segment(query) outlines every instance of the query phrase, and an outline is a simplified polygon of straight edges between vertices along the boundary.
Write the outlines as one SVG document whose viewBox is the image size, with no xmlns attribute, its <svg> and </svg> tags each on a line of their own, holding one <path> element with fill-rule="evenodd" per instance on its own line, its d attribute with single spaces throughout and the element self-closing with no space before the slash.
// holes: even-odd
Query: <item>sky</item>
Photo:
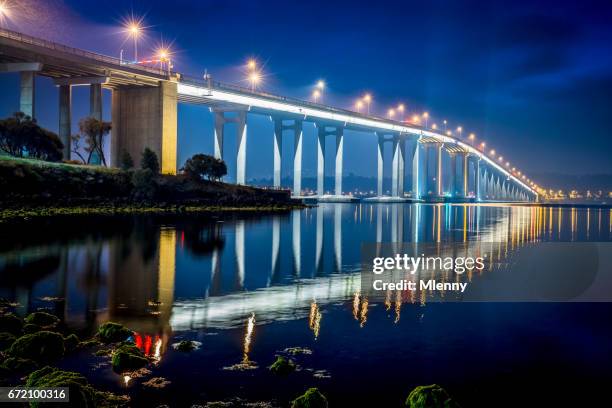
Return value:
<svg viewBox="0 0 612 408">
<path fill-rule="evenodd" d="M 151 55 L 160 43 L 171 47 L 176 71 L 201 77 L 206 69 L 217 80 L 245 85 L 244 64 L 249 57 L 256 58 L 265 75 L 261 90 L 308 99 L 317 80 L 324 79 L 327 85 L 322 97 L 324 103 L 351 109 L 358 98 L 368 91 L 373 95 L 372 111 L 381 115 L 401 101 L 411 113 L 430 112 L 430 123 L 448 120 L 450 129 L 462 125 L 464 135 L 471 132 L 529 175 L 550 173 L 578 175 L 612 173 L 612 139 L 610 132 L 612 89 L 612 4 L 608 1 L 340 1 L 189 1 L 185 0 L 159 1 L 19 0 L 12 19 L 0 23 L 10 28 L 104 54 L 131 58 L 134 49 L 122 31 L 122 23 L 132 15 L 143 19 L 147 37 L 139 43 L 139 56 Z M 179 164 L 196 152 L 212 153 L 212 117 L 204 107 L 183 105 L 179 107 Z M 272 125 L 268 118 L 249 116 L 247 177 L 272 177 Z M 351 132 L 345 134 L 345 172 L 366 176 L 376 176 L 376 140 L 372 134 Z M 49 82 L 40 78 L 37 100 L 40 122 L 54 131 L 57 127 L 57 92 Z M 0 115 L 7 116 L 18 106 L 18 83 L 15 75 L 0 75 Z M 314 127 L 304 125 L 304 176 L 314 175 L 316 164 Z M 79 87 L 74 96 L 73 121 L 87 114 L 87 90 Z M 233 137 L 227 137 L 227 163 L 233 168 Z M 289 159 L 292 146 L 292 137 L 287 134 L 283 149 Z M 110 119 L 109 93 L 105 92 L 105 117 Z M 290 159 L 283 164 L 283 174 L 290 174 Z"/>
</svg>

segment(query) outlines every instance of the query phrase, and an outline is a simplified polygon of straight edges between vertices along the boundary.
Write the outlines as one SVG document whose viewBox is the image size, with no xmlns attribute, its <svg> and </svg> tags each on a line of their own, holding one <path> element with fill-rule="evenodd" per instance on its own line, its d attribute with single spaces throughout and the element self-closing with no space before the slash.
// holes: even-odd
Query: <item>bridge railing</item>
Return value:
<svg viewBox="0 0 612 408">
<path fill-rule="evenodd" d="M 215 81 L 211 81 L 210 85 L 214 89 L 238 92 L 242 94 L 250 94 L 254 96 L 263 97 L 272 100 L 289 103 L 311 108 L 324 110 L 346 115 L 361 117 L 363 118 L 396 124 L 399 122 L 385 118 L 372 115 L 368 115 L 361 113 L 328 105 L 313 102 L 297 98 L 289 97 L 271 93 L 259 91 L 255 91 L 249 88 L 237 85 Z M 202 87 L 208 88 L 210 84 L 206 80 L 187 75 L 181 74 L 180 78 L 182 82 Z"/>
<path fill-rule="evenodd" d="M 159 75 L 165 76 L 165 74 L 158 69 L 146 65 L 128 64 L 118 58 L 79 49 L 71 47 L 25 34 L 2 28 L 0 28 L 0 37 L 6 38 L 24 43 L 62 52 L 83 57 L 105 63 L 117 65 L 123 67 L 127 67 Z"/>
</svg>

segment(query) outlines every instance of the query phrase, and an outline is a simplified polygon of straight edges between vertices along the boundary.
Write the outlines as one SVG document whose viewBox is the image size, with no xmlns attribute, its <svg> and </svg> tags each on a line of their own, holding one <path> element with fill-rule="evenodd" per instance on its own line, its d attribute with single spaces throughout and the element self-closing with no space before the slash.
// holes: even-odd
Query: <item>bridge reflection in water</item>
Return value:
<svg viewBox="0 0 612 408">
<path fill-rule="evenodd" d="M 86 332 L 106 320 L 120 321 L 136 331 L 136 341 L 152 355 L 161 356 L 167 347 L 172 331 L 244 327 L 251 315 L 259 325 L 272 321 L 303 319 L 315 337 L 325 336 L 325 307 L 329 304 L 346 303 L 357 324 L 365 326 L 372 301 L 360 293 L 361 243 L 425 242 L 440 243 L 464 242 L 470 245 L 489 243 L 494 259 L 502 259 L 512 250 L 530 242 L 572 240 L 610 241 L 612 231 L 611 210 L 599 208 L 561 208 L 487 205 L 359 204 L 328 204 L 299 211 L 262 217 L 230 216 L 226 218 L 184 217 L 173 219 L 134 219 L 109 222 L 105 230 L 83 236 L 82 230 L 92 231 L 96 228 L 68 228 L 63 237 L 50 236 L 31 241 L 31 232 L 23 232 L 23 242 L 17 237 L 3 243 L 0 259 L 0 296 L 18 302 L 21 315 L 50 303 L 67 324 Z M 422 290 L 405 296 L 390 292 L 382 302 L 396 324 L 400 322 L 402 305 L 406 303 L 425 303 L 432 294 Z M 467 273 L 439 279 L 474 280 L 478 274 Z"/>
</svg>

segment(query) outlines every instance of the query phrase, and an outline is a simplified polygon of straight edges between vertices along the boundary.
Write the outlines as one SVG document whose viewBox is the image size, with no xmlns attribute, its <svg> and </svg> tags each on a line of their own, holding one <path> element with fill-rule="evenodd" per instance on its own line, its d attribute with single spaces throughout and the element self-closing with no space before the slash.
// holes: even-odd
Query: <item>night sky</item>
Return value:
<svg viewBox="0 0 612 408">
<path fill-rule="evenodd" d="M 149 55 L 162 40 L 173 49 L 176 70 L 201 77 L 206 67 L 216 80 L 243 84 L 245 60 L 253 55 L 264 65 L 265 81 L 261 89 L 307 99 L 317 79 L 324 79 L 328 85 L 323 97 L 325 103 L 348 108 L 367 90 L 373 94 L 372 110 L 384 115 L 388 108 L 403 101 L 411 112 L 428 110 L 436 124 L 447 118 L 452 129 L 462 124 L 465 134 L 472 132 L 529 175 L 548 173 L 573 174 L 612 173 L 612 107 L 612 4 L 608 1 L 438 1 L 368 2 L 346 1 L 151 1 L 19 0 L 12 20 L 2 23 L 10 28 L 101 53 L 118 56 L 122 47 L 127 58 L 134 53 L 121 30 L 122 21 L 132 14 L 144 17 L 148 37 L 139 46 L 141 56 Z M 195 152 L 212 152 L 212 117 L 204 107 L 179 106 L 179 164 Z M 264 117 L 250 117 L 247 177 L 272 177 L 272 124 Z M 361 175 L 376 176 L 375 138 L 369 134 L 347 132 L 345 140 L 345 170 Z M 40 123 L 57 131 L 57 94 L 49 80 L 40 79 L 37 100 Z M 17 76 L 0 75 L 0 115 L 7 116 L 18 107 Z M 315 129 L 305 126 L 304 176 L 315 175 Z M 78 88 L 74 95 L 73 122 L 88 114 L 87 89 Z M 232 169 L 233 137 L 227 140 L 227 161 Z M 288 158 L 293 144 L 289 136 L 284 147 Z M 282 169 L 288 175 L 291 164 L 288 159 Z M 105 117 L 110 118 L 107 91 Z"/>
</svg>

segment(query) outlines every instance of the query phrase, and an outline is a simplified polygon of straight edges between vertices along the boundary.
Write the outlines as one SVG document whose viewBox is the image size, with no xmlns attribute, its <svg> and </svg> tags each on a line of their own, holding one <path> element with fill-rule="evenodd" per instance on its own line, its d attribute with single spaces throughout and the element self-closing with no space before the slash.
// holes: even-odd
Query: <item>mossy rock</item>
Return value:
<svg viewBox="0 0 612 408">
<path fill-rule="evenodd" d="M 7 369 L 14 373 L 28 373 L 33 371 L 37 369 L 38 365 L 35 361 L 18 357 L 9 357 L 2 362 L 2 367 Z"/>
<path fill-rule="evenodd" d="M 13 356 L 32 360 L 43 363 L 56 361 L 64 355 L 64 341 L 62 336 L 57 333 L 46 331 L 41 331 L 36 333 L 24 335 L 17 339 L 8 350 L 8 354 Z"/>
<path fill-rule="evenodd" d="M 120 373 L 125 371 L 138 369 L 144 367 L 148 362 L 148 361 L 142 352 L 133 344 L 122 344 L 112 353 L 112 366 L 114 371 Z"/>
<path fill-rule="evenodd" d="M 47 366 L 30 374 L 25 385 L 28 387 L 69 387 L 70 402 L 60 405 L 68 407 L 95 407 L 95 390 L 89 386 L 85 377 L 78 373 L 61 370 Z M 30 403 L 30 407 L 38 407 L 42 403 Z"/>
<path fill-rule="evenodd" d="M 11 346 L 15 340 L 16 339 L 15 335 L 12 334 L 7 332 L 1 332 L 0 335 L 0 350 L 5 350 Z"/>
<path fill-rule="evenodd" d="M 328 403 L 326 397 L 316 388 L 309 388 L 305 393 L 294 400 L 292 402 L 291 408 L 328 408 Z"/>
<path fill-rule="evenodd" d="M 192 351 L 197 348 L 196 347 L 196 346 L 192 341 L 188 340 L 183 340 L 177 345 L 176 346 L 176 350 L 183 352 L 188 352 Z"/>
<path fill-rule="evenodd" d="M 26 334 L 30 334 L 38 332 L 42 330 L 43 330 L 43 328 L 35 324 L 32 324 L 28 323 L 23 326 L 23 332 Z"/>
<path fill-rule="evenodd" d="M 459 404 L 452 400 L 447 391 L 437 384 L 431 384 L 433 385 L 418 386 L 411 391 L 405 402 L 405 406 L 408 408 L 460 408 Z"/>
<path fill-rule="evenodd" d="M 282 356 L 278 356 L 274 363 L 269 367 L 270 371 L 274 374 L 279 375 L 287 375 L 295 371 L 296 367 L 293 361 Z"/>
<path fill-rule="evenodd" d="M 64 338 L 64 344 L 65 352 L 71 352 L 75 350 L 79 346 L 80 342 L 79 337 L 74 334 L 70 334 L 69 336 L 65 337 Z"/>
<path fill-rule="evenodd" d="M 98 332 L 98 336 L 102 342 L 107 343 L 111 343 L 123 341 L 133 334 L 131 331 L 124 326 L 120 324 L 112 322 L 106 322 L 99 327 Z"/>
<path fill-rule="evenodd" d="M 91 338 L 83 341 L 79 343 L 79 347 L 86 348 L 88 348 L 98 346 L 102 344 L 99 340 L 95 338 Z"/>
<path fill-rule="evenodd" d="M 60 321 L 58 317 L 49 313 L 43 312 L 35 312 L 30 314 L 24 319 L 24 323 L 29 324 L 33 324 L 42 327 L 48 327 L 57 325 Z"/>
<path fill-rule="evenodd" d="M 22 332 L 22 328 L 23 324 L 21 320 L 16 316 L 10 313 L 0 315 L 0 331 L 10 333 L 14 335 L 20 335 Z"/>
</svg>

